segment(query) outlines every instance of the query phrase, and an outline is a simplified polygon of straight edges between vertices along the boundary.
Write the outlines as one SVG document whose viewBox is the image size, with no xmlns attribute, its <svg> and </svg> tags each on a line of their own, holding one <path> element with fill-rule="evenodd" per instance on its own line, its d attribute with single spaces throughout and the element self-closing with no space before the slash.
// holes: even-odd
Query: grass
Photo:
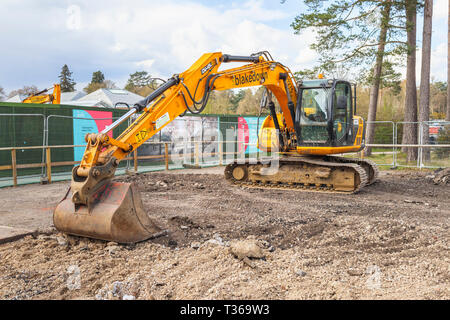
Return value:
<svg viewBox="0 0 450 320">
<path fill-rule="evenodd" d="M 387 168 L 391 168 L 393 164 L 394 160 L 394 155 L 392 152 L 392 148 L 386 150 L 382 148 L 377 148 L 372 150 L 377 154 L 372 154 L 371 156 L 363 158 L 369 159 L 373 161 L 379 165 L 382 169 Z M 423 165 L 430 167 L 439 167 L 441 168 L 450 167 L 450 157 L 444 157 L 431 149 L 431 156 L 430 160 L 424 161 Z M 407 161 L 407 157 L 406 153 L 402 152 L 398 149 L 396 151 L 396 166 L 403 167 L 405 166 L 417 168 L 417 161 Z M 354 153 L 345 155 L 347 157 L 355 157 L 356 154 L 359 158 L 359 154 Z M 380 152 L 387 152 L 385 153 L 378 153 Z"/>
</svg>

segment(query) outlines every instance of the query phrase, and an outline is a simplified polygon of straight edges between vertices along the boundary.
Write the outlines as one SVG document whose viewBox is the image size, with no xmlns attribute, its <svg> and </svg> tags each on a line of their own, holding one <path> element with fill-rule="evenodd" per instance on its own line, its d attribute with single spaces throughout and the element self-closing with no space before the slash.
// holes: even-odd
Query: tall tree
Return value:
<svg viewBox="0 0 450 320">
<path fill-rule="evenodd" d="M 437 82 L 432 81 L 430 87 L 430 113 L 431 111 L 430 117 L 433 119 L 445 119 L 446 114 L 447 98 L 447 91 L 448 87 L 446 82 L 436 81 Z"/>
<path fill-rule="evenodd" d="M 319 53 L 319 66 L 313 69 L 314 72 L 319 69 L 329 73 L 336 70 L 340 70 L 341 77 L 344 69 L 351 70 L 356 74 L 365 74 L 367 69 L 372 69 L 371 75 L 369 79 L 370 93 L 366 143 L 370 144 L 373 140 L 374 134 L 374 126 L 370 123 L 376 120 L 376 116 L 381 79 L 383 72 L 383 62 L 387 56 L 396 56 L 402 54 L 406 51 L 406 43 L 404 40 L 405 26 L 402 2 L 406 0 L 345 0 L 335 1 L 313 0 L 304 0 L 308 12 L 298 15 L 291 25 L 297 34 L 308 28 L 317 34 L 316 40 L 310 47 Z M 298 77 L 312 74 L 310 69 L 296 74 Z M 357 76 L 353 75 L 353 79 Z"/>
<path fill-rule="evenodd" d="M 117 88 L 116 84 L 110 80 L 106 80 L 104 75 L 101 71 L 97 71 L 93 73 L 91 81 L 83 90 L 88 94 L 100 89 L 104 88 L 109 89 Z"/>
<path fill-rule="evenodd" d="M 392 1 L 384 1 L 384 4 L 381 10 L 380 23 L 380 31 L 378 41 L 378 46 L 375 65 L 373 69 L 373 75 L 371 83 L 368 114 L 366 134 L 366 144 L 372 144 L 374 140 L 375 126 L 374 121 L 376 121 L 376 116 L 380 86 L 384 56 L 388 30 L 389 29 L 390 15 L 392 5 Z M 371 149 L 369 146 L 366 150 L 366 155 L 371 155 Z"/>
<path fill-rule="evenodd" d="M 62 68 L 61 72 L 59 76 L 61 89 L 61 92 L 71 92 L 75 91 L 75 87 L 76 83 L 72 77 L 72 73 L 69 69 L 66 63 Z"/>
<path fill-rule="evenodd" d="M 136 71 L 135 73 L 131 74 L 129 78 L 125 87 L 126 90 L 130 91 L 143 96 L 147 96 L 155 90 L 155 86 L 156 82 L 147 71 Z"/>
<path fill-rule="evenodd" d="M 103 83 L 105 81 L 105 77 L 103 73 L 100 71 L 95 71 L 92 76 L 91 83 Z"/>
<path fill-rule="evenodd" d="M 405 0 L 405 8 L 406 18 L 408 51 L 407 60 L 406 83 L 406 92 L 404 121 L 406 122 L 403 127 L 403 137 L 402 144 L 417 144 L 418 140 L 417 129 L 417 98 L 416 75 L 416 34 L 417 0 Z M 407 152 L 407 161 L 413 161 L 417 159 L 417 148 L 408 147 L 403 150 Z"/>
<path fill-rule="evenodd" d="M 420 86 L 419 111 L 418 120 L 421 122 L 429 121 L 430 110 L 430 74 L 431 52 L 432 25 L 433 5 L 433 0 L 425 0 L 423 32 L 422 51 L 421 78 Z M 428 144 L 429 140 L 429 127 L 424 123 L 421 130 L 422 142 L 424 144 Z M 430 156 L 429 149 L 425 148 L 423 152 L 424 159 L 429 159 Z"/>
<path fill-rule="evenodd" d="M 447 74 L 447 82 L 449 85 L 450 81 L 450 0 L 449 0 L 448 11 L 448 47 Z M 450 86 L 447 86 L 447 100 L 446 117 L 446 121 L 450 121 Z"/>
</svg>

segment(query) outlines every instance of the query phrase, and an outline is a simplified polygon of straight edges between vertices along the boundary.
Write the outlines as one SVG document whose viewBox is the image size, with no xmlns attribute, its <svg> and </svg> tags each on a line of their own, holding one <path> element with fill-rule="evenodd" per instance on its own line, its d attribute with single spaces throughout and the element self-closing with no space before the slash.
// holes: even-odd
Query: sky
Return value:
<svg viewBox="0 0 450 320">
<path fill-rule="evenodd" d="M 204 53 L 217 51 L 234 55 L 246 55 L 267 49 L 276 60 L 287 66 L 294 72 L 317 64 L 318 54 L 308 48 L 314 41 L 314 33 L 309 31 L 296 36 L 290 26 L 296 15 L 305 10 L 301 0 L 288 0 L 283 3 L 279 0 L 251 0 L 233 1 L 203 0 L 130 0 L 126 1 L 114 0 L 0 0 L 0 10 L 2 17 L 0 27 L 3 31 L 0 37 L 0 85 L 7 93 L 27 85 L 35 85 L 40 89 L 47 88 L 59 82 L 58 76 L 64 63 L 68 65 L 77 84 L 76 88 L 81 91 L 90 81 L 94 71 L 100 70 L 119 87 L 124 87 L 130 74 L 139 71 L 145 70 L 155 77 L 167 78 L 174 74 L 183 72 Z M 447 73 L 447 28 L 448 0 L 434 0 L 434 5 L 431 74 L 435 80 L 446 81 Z M 417 35 L 420 47 L 422 20 L 419 16 Z M 418 50 L 418 80 L 420 73 L 420 50 Z"/>
</svg>

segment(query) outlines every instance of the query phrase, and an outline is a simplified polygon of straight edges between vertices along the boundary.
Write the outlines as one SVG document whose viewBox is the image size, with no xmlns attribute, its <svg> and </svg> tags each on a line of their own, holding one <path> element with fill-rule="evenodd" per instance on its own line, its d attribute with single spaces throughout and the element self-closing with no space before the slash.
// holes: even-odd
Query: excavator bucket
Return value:
<svg viewBox="0 0 450 320">
<path fill-rule="evenodd" d="M 69 234 L 122 243 L 134 243 L 148 239 L 160 232 L 161 230 L 144 211 L 139 192 L 134 184 L 114 182 L 108 182 L 92 195 L 89 205 L 77 205 L 72 202 L 71 197 L 71 189 L 69 189 L 65 197 L 59 204 L 54 212 L 53 217 L 54 224 L 57 229 L 61 231 Z"/>
</svg>

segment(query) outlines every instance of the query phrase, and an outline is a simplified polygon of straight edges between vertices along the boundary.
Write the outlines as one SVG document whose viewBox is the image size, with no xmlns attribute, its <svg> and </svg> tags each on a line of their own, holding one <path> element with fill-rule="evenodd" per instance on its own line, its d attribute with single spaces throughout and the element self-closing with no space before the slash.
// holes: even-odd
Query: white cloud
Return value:
<svg viewBox="0 0 450 320">
<path fill-rule="evenodd" d="M 184 71 L 204 53 L 219 51 L 230 54 L 246 55 L 263 50 L 269 50 L 273 57 L 294 71 L 310 68 L 317 63 L 318 54 L 308 48 L 315 38 L 313 31 L 295 35 L 289 26 L 293 18 L 294 5 L 275 5 L 268 0 L 252 0 L 221 3 L 214 5 L 205 2 L 166 0 L 95 1 L 87 0 L 58 1 L 48 0 L 1 0 L 0 12 L 8 12 L 0 20 L 0 28 L 5 31 L 1 35 L 0 85 L 8 91 L 24 85 L 34 84 L 40 87 L 46 87 L 56 81 L 63 64 L 68 64 L 78 84 L 89 82 L 93 71 L 100 70 L 119 86 L 124 86 L 129 75 L 140 70 L 148 71 L 152 76 L 165 78 Z M 448 0 L 435 0 L 434 19 L 433 42 L 432 71 L 432 76 L 441 80 L 446 79 L 446 26 L 448 7 Z M 232 63 L 223 67 L 235 67 Z"/>
<path fill-rule="evenodd" d="M 154 64 L 155 60 L 151 59 L 146 59 L 148 60 L 144 60 L 136 62 L 135 65 L 142 68 L 146 71 L 150 71 L 153 64 Z"/>
<path fill-rule="evenodd" d="M 312 35 L 295 36 L 289 27 L 291 12 L 285 12 L 282 5 L 278 9 L 266 8 L 263 1 L 253 0 L 227 5 L 210 6 L 188 1 L 150 1 L 138 0 L 125 2 L 116 0 L 106 1 L 93 1 L 83 0 L 73 1 L 69 4 L 51 1 L 28 1 L 14 2 L 1 0 L 0 11 L 9 13 L 8 17 L 0 19 L 0 27 L 8 32 L 2 41 L 8 49 L 2 52 L 0 69 L 7 71 L 0 76 L 0 84 L 8 89 L 26 84 L 44 85 L 55 81 L 62 65 L 67 63 L 73 72 L 77 82 L 88 81 L 93 71 L 102 70 L 107 78 L 123 86 L 129 74 L 141 67 L 155 76 L 167 77 L 185 70 L 204 53 L 219 51 L 231 54 L 246 55 L 263 50 L 269 50 L 275 59 L 290 67 L 294 71 L 314 64 L 317 56 L 307 48 L 313 40 Z M 273 27 L 272 22 L 286 19 L 285 29 Z"/>
<path fill-rule="evenodd" d="M 441 43 L 431 51 L 431 75 L 437 80 L 441 80 L 446 81 L 447 77 L 447 43 Z"/>
<path fill-rule="evenodd" d="M 448 17 L 448 9 L 449 5 L 448 0 L 434 0 L 433 7 L 433 19 L 447 19 Z"/>
</svg>

